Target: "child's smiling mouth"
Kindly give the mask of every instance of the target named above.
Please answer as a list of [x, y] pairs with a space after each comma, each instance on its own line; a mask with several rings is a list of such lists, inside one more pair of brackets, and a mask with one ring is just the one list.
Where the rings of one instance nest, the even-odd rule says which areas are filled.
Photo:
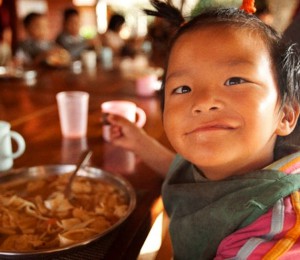
[[188, 135], [198, 133], [207, 133], [219, 131], [227, 131], [234, 130], [238, 127], [232, 125], [232, 124], [220, 122], [213, 121], [215, 122], [210, 122], [202, 124], [199, 126], [190, 131], [186, 132], [185, 135]]

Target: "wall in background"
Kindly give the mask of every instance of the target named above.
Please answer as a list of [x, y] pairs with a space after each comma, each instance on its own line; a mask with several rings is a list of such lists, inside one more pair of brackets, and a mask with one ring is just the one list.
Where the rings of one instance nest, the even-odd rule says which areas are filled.
[[283, 0], [285, 1], [279, 0], [268, 0], [270, 9], [271, 11], [274, 15], [274, 22], [273, 27], [279, 31], [279, 32], [283, 32], [289, 24], [291, 21], [292, 16], [296, 7], [298, 6], [299, 0]]

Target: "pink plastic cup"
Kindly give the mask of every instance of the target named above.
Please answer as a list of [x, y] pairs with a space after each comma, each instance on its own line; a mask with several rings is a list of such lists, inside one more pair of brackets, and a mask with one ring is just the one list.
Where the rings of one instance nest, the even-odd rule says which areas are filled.
[[89, 95], [87, 92], [79, 91], [64, 91], [66, 92], [61, 92], [56, 95], [58, 106], [60, 122], [61, 127], [62, 135], [67, 138], [80, 138], [86, 136], [87, 131], [88, 113], [88, 107]]
[[[101, 104], [101, 108], [103, 116], [107, 114], [114, 114], [122, 116], [126, 118], [130, 121], [135, 123], [138, 127], [142, 128], [145, 125], [146, 121], [146, 114], [144, 110], [140, 108], [134, 103], [129, 101], [119, 100], [114, 100], [112, 101], [108, 101]], [[103, 124], [102, 133], [104, 140], [109, 141], [110, 141], [110, 125], [104, 120]]]

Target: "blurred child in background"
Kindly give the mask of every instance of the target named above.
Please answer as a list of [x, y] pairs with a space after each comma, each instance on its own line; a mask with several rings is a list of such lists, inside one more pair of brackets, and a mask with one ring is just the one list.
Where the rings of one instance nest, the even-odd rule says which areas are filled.
[[18, 47], [16, 54], [16, 58], [18, 62], [24, 65], [36, 65], [46, 63], [56, 65], [60, 64], [61, 65], [70, 63], [70, 57], [66, 51], [62, 48], [58, 46], [55, 42], [49, 39], [48, 34], [48, 20], [45, 14], [33, 12], [27, 15], [23, 20], [23, 24], [27, 35], [26, 39], [21, 42]]
[[100, 41], [97, 36], [91, 39], [86, 39], [80, 35], [79, 30], [80, 32], [80, 18], [78, 10], [71, 8], [66, 8], [63, 13], [63, 29], [61, 33], [57, 36], [56, 41], [59, 45], [66, 49], [70, 54], [73, 60], [80, 59], [81, 54], [84, 50], [93, 49], [98, 52], [100, 47]]

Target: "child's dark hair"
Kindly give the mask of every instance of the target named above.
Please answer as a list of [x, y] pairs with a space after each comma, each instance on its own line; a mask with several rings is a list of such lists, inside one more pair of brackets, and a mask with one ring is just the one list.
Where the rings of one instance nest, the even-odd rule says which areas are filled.
[[40, 13], [34, 12], [30, 12], [32, 13], [27, 14], [23, 20], [23, 24], [25, 28], [28, 28], [32, 22], [36, 19], [44, 16], [45, 15]]
[[125, 22], [125, 20], [124, 16], [123, 16], [119, 14], [115, 14], [111, 16], [108, 26], [108, 30], [109, 29], [113, 31], [118, 31]]
[[63, 15], [63, 20], [65, 23], [68, 19], [69, 20], [70, 17], [75, 16], [79, 16], [79, 13], [77, 9], [73, 8], [68, 8], [64, 10]]

